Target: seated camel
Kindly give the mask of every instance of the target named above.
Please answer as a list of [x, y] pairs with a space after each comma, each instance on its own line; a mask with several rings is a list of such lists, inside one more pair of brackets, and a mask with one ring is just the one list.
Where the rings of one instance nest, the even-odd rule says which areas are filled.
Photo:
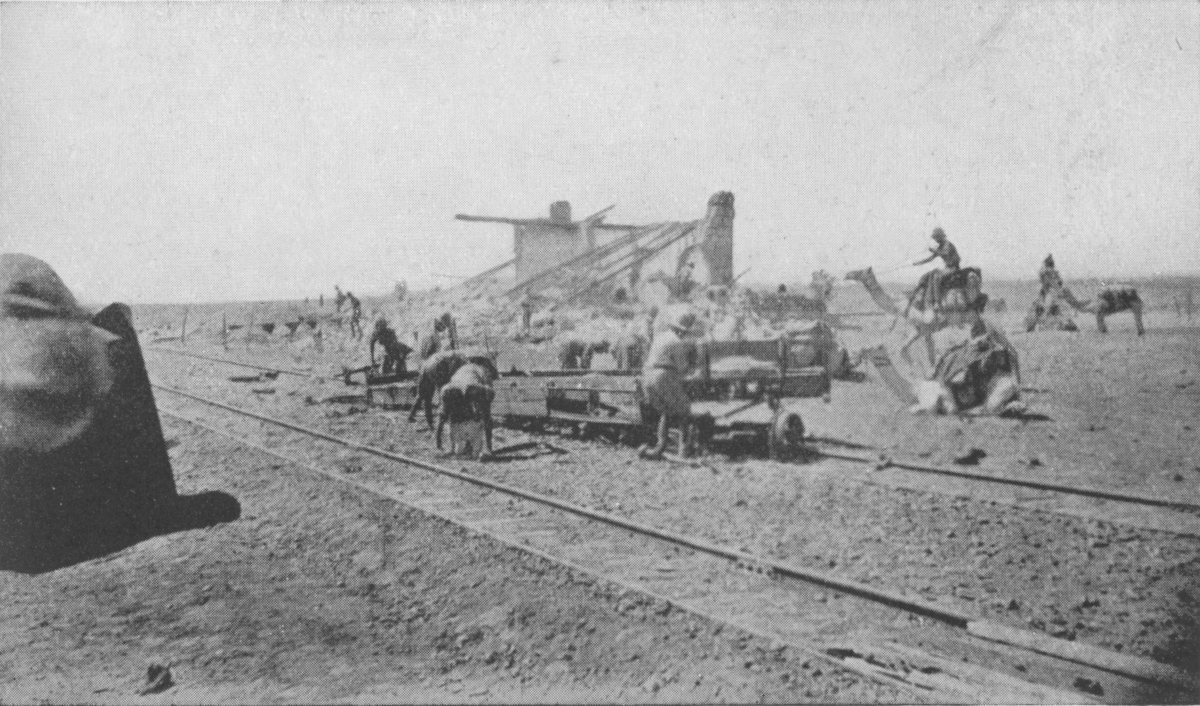
[[997, 415], [1017, 408], [1020, 389], [1019, 356], [1002, 332], [980, 317], [972, 328], [972, 338], [952, 347], [938, 360], [933, 376], [928, 380], [917, 383], [913, 389], [918, 401], [909, 410], [915, 413], [931, 413], [981, 415]]

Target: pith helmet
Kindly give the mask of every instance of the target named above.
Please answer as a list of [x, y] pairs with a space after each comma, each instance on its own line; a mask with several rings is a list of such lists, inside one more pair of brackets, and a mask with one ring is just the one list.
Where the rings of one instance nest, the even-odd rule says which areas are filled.
[[3, 307], [5, 315], [21, 318], [50, 316], [64, 318], [82, 318], [74, 297], [59, 277], [47, 263], [25, 254], [0, 254], [0, 303]]
[[0, 362], [0, 453], [6, 449], [41, 452], [62, 446], [82, 434], [90, 426], [97, 403], [107, 394], [113, 380], [105, 346], [118, 337], [91, 323], [61, 279], [45, 262], [27, 255], [4, 254], [0, 256]]
[[932, 239], [940, 241], [945, 239], [946, 235], [944, 231], [941, 227], [935, 227], [933, 230], [931, 235]]
[[692, 332], [697, 327], [697, 318], [695, 313], [690, 310], [682, 310], [675, 313], [668, 321], [668, 326], [679, 335], [685, 335]]

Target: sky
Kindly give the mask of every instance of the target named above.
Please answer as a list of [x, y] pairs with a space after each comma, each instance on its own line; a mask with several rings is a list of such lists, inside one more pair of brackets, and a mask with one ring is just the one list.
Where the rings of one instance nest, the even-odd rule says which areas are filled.
[[1200, 2], [776, 2], [190, 3], [0, 3], [0, 251], [28, 252], [49, 261], [83, 300], [143, 302], [217, 301], [313, 296], [338, 284], [361, 293], [384, 292], [401, 279], [413, 287], [443, 286], [512, 257], [511, 227], [454, 221], [455, 213], [537, 218], [557, 199], [570, 200], [577, 218], [614, 204], [609, 221], [634, 224], [700, 218], [713, 191], [735, 192], [735, 269], [756, 281], [805, 281], [816, 268], [837, 273], [871, 264], [889, 280], [916, 279], [932, 227], [942, 225], [965, 259], [994, 278], [1031, 277], [1050, 251], [1068, 278], [1200, 273]]

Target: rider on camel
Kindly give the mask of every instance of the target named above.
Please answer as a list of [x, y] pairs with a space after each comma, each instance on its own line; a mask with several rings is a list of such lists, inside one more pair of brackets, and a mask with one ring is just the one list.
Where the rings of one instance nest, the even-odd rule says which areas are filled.
[[1043, 263], [1043, 265], [1039, 272], [1040, 290], [1040, 296], [1044, 297], [1048, 292], [1061, 290], [1063, 283], [1061, 276], [1056, 269], [1054, 260], [1052, 255], [1048, 254]]
[[940, 298], [943, 283], [957, 272], [960, 266], [960, 258], [954, 245], [948, 240], [944, 231], [941, 227], [935, 227], [931, 235], [932, 239], [938, 244], [935, 248], [930, 248], [930, 255], [914, 263], [917, 266], [928, 263], [939, 257], [943, 260], [944, 267], [922, 277], [919, 287], [923, 293], [924, 300], [931, 309], [936, 306]]

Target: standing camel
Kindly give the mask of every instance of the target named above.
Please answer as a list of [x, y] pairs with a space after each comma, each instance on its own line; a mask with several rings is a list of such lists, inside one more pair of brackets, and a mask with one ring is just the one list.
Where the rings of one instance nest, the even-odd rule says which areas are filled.
[[924, 340], [930, 366], [935, 366], [936, 354], [932, 336], [943, 328], [969, 326], [974, 320], [973, 306], [979, 303], [981, 284], [981, 276], [977, 268], [962, 269], [967, 285], [963, 288], [949, 289], [943, 292], [939, 303], [931, 309], [927, 307], [924, 297], [915, 292], [910, 296], [907, 306], [902, 310], [886, 292], [876, 278], [871, 267], [846, 273], [845, 279], [860, 282], [880, 308], [898, 318], [903, 318], [914, 327], [914, 334], [901, 348], [900, 353], [907, 361], [912, 362], [908, 349], [918, 340]]
[[1026, 331], [1033, 332], [1047, 315], [1052, 315], [1058, 299], [1065, 302], [1077, 311], [1095, 315], [1099, 332], [1103, 334], [1108, 332], [1105, 319], [1111, 315], [1128, 311], [1133, 315], [1138, 335], [1144, 335], [1143, 314], [1144, 304], [1136, 288], [1128, 285], [1121, 285], [1105, 287], [1099, 292], [1094, 300], [1079, 301], [1068, 288], [1061, 286], [1045, 294], [1035, 302], [1026, 318]]

